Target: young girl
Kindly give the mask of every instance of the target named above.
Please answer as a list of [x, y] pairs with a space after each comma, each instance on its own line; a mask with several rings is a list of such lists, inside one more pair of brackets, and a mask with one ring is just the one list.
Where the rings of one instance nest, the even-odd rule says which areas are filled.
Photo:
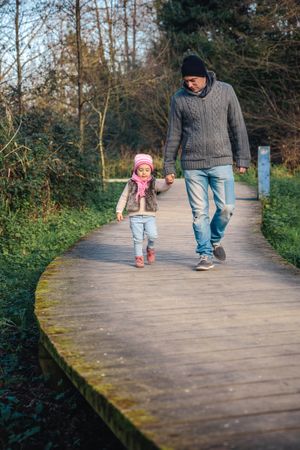
[[152, 175], [154, 167], [152, 157], [147, 154], [137, 154], [134, 159], [134, 168], [132, 176], [128, 181], [120, 197], [116, 208], [117, 220], [119, 221], [123, 220], [123, 210], [125, 206], [129, 214], [130, 226], [132, 233], [134, 243], [135, 265], [138, 268], [144, 268], [143, 245], [143, 241], [146, 233], [148, 241], [147, 246], [147, 260], [149, 264], [155, 263], [155, 255], [154, 242], [157, 237], [156, 217], [155, 217], [158, 206], [156, 193], [168, 190], [171, 187], [163, 180], [156, 180]]

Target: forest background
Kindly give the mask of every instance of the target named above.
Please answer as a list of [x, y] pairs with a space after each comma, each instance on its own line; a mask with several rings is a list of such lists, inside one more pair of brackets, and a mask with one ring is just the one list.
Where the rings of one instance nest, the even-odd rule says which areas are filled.
[[103, 178], [128, 175], [131, 165], [130, 159], [134, 153], [144, 151], [161, 157], [166, 134], [170, 97], [180, 86], [180, 66], [183, 55], [190, 51], [197, 52], [218, 78], [233, 85], [240, 100], [248, 128], [252, 152], [254, 159], [258, 145], [271, 145], [273, 160], [293, 169], [299, 165], [299, 97], [300, 5], [296, 0], [260, 1], [213, 0], [209, 1], [99, 0], [42, 0], [38, 2], [27, 0], [1, 0], [0, 5], [0, 176], [0, 208], [9, 211], [28, 206], [47, 210], [53, 201], [58, 204], [81, 204]]
[[[0, 446], [6, 449], [97, 448], [121, 448], [99, 425], [98, 418], [89, 413], [76, 392], [70, 391], [58, 394], [47, 388], [39, 370], [37, 356], [38, 330], [33, 315], [34, 293], [37, 280], [49, 261], [90, 230], [113, 218], [115, 203], [123, 186], [104, 183], [108, 178], [128, 177], [131, 171], [133, 155], [138, 152], [150, 152], [154, 157], [158, 175], [162, 175], [162, 154], [167, 127], [170, 98], [181, 85], [180, 67], [183, 56], [191, 52], [197, 53], [216, 74], [218, 79], [232, 84], [240, 101], [247, 125], [254, 166], [258, 145], [270, 145], [272, 162], [282, 166], [279, 184], [273, 183], [274, 195], [265, 206], [264, 226], [273, 244], [279, 241], [284, 256], [300, 268], [299, 230], [300, 222], [299, 198], [300, 56], [300, 6], [298, 0], [198, 0], [39, 0], [0, 0], [0, 316]], [[250, 171], [249, 177], [255, 183], [255, 173]]]

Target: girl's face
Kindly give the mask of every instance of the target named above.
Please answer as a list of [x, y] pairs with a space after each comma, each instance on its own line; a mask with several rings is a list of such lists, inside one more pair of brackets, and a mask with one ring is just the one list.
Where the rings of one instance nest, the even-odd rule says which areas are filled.
[[137, 169], [136, 171], [138, 176], [142, 179], [144, 179], [148, 178], [151, 174], [151, 167], [147, 164], [141, 164]]

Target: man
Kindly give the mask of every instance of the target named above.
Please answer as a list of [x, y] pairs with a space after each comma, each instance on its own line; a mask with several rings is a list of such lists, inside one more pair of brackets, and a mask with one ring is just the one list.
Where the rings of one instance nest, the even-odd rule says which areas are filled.
[[[195, 270], [201, 271], [213, 268], [213, 255], [223, 262], [226, 258], [226, 254], [221, 242], [226, 227], [232, 215], [235, 203], [234, 184], [234, 179], [232, 167], [234, 159], [240, 174], [244, 174], [250, 164], [250, 153], [247, 133], [239, 102], [231, 85], [217, 80], [213, 72], [208, 72], [202, 60], [197, 55], [189, 55], [184, 59], [181, 67], [183, 82], [182, 88], [172, 97], [167, 138], [164, 153], [164, 169], [166, 182], [172, 184], [175, 178], [175, 164], [179, 148], [181, 145], [181, 164], [184, 174], [186, 188], [193, 215], [193, 227], [197, 246], [196, 251], [201, 256]], [[208, 191], [209, 185], [212, 190], [216, 211], [210, 223]]]

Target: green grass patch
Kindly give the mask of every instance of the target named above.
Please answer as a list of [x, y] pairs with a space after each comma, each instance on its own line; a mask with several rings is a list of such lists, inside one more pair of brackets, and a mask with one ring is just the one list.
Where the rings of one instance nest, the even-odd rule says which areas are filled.
[[[270, 197], [263, 200], [263, 209], [262, 232], [266, 238], [280, 255], [295, 266], [300, 268], [300, 203], [299, 199], [300, 195], [300, 171], [291, 173], [283, 166], [272, 166], [271, 170], [270, 191]], [[244, 176], [236, 175], [236, 181], [244, 181], [254, 186], [257, 186], [257, 172], [253, 166]]]
[[291, 263], [300, 268], [300, 203], [299, 199], [300, 193], [300, 173], [293, 175], [278, 170], [272, 173], [271, 182], [271, 187], [270, 198], [263, 201], [263, 219], [262, 230], [265, 236], [278, 253]]
[[[96, 201], [80, 209], [64, 208], [41, 215], [28, 210], [7, 214], [2, 213], [1, 222], [0, 247], [0, 397], [0, 448], [11, 449], [20, 448], [25, 449], [82, 448], [89, 439], [88, 433], [94, 434], [90, 424], [99, 418], [87, 418], [79, 396], [76, 392], [66, 392], [58, 395], [46, 386], [38, 365], [37, 347], [39, 334], [34, 315], [34, 293], [39, 278], [49, 262], [90, 231], [115, 218], [115, 205], [124, 186], [122, 183], [109, 184], [107, 191], [99, 193]], [[102, 448], [101, 435], [89, 437], [94, 441], [95, 448]]]

